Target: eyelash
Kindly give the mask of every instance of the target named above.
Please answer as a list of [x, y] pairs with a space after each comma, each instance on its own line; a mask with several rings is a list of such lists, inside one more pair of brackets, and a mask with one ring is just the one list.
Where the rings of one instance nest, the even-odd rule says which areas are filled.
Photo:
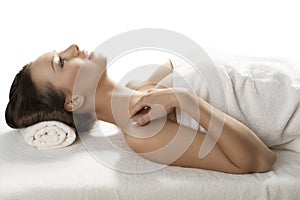
[[59, 60], [61, 68], [65, 67], [64, 66], [65, 59], [64, 59], [60, 57], [59, 56]]

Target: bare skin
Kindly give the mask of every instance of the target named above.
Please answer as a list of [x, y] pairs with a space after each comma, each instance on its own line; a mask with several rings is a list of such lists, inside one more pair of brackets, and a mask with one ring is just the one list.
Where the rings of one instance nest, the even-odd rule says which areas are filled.
[[[117, 125], [124, 133], [125, 140], [132, 149], [146, 158], [155, 162], [176, 166], [199, 168], [239, 174], [257, 172], [265, 172], [271, 169], [276, 159], [275, 155], [249, 128], [222, 112], [212, 112], [213, 107], [198, 97], [187, 91], [170, 91], [171, 85], [172, 62], [168, 61], [144, 83], [134, 81], [127, 84], [127, 87], [118, 85], [107, 76], [106, 69], [106, 57], [95, 55], [90, 57], [76, 46], [73, 45], [61, 53], [52, 52], [46, 53], [31, 64], [31, 75], [35, 84], [40, 87], [48, 81], [60, 89], [64, 89], [66, 95], [65, 110], [72, 112], [96, 112], [97, 118]], [[187, 127], [183, 127], [176, 123], [175, 107], [186, 111], [207, 130], [211, 117], [221, 121], [220, 116], [225, 116], [225, 123], [220, 137], [210, 153], [205, 158], [199, 159], [198, 153], [204, 139], [205, 134]], [[164, 116], [160, 116], [150, 122], [149, 109], [144, 109], [145, 105], [150, 108], [155, 104], [159, 104], [167, 111]], [[197, 114], [188, 106], [179, 104], [174, 92], [181, 98], [188, 102], [196, 102], [202, 115], [199, 120]], [[191, 141], [191, 144], [185, 147], [184, 141]], [[133, 121], [138, 121], [140, 126], [132, 125]], [[54, 63], [54, 70], [51, 71], [51, 63]], [[64, 58], [63, 66], [59, 58]]]

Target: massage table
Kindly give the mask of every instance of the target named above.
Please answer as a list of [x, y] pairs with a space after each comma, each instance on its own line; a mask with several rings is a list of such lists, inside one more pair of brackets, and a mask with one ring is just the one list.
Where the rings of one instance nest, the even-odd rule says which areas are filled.
[[[181, 199], [220, 199], [224, 200], [231, 199], [257, 199], [300, 199], [300, 154], [292, 151], [284, 150], [276, 150], [277, 160], [271, 171], [264, 173], [257, 173], [237, 175], [201, 169], [172, 166], [167, 166], [151, 172], [139, 173], [126, 172], [117, 169], [125, 165], [143, 168], [143, 163], [136, 163], [134, 159], [124, 159], [120, 162], [118, 152], [113, 150], [107, 151], [106, 155], [114, 160], [110, 165], [100, 161], [88, 149], [82, 137], [77, 137], [76, 142], [66, 148], [43, 150], [38, 150], [25, 143], [23, 136], [16, 130], [6, 129], [0, 132], [0, 200], [70, 200], [131, 199], [144, 200], [151, 199], [168, 199], [172, 200]], [[120, 130], [112, 124], [100, 122], [98, 127], [107, 132], [102, 140], [108, 138], [114, 144], [129, 152], [134, 153], [127, 145]], [[95, 145], [100, 144], [101, 138], [100, 136], [95, 139]]]

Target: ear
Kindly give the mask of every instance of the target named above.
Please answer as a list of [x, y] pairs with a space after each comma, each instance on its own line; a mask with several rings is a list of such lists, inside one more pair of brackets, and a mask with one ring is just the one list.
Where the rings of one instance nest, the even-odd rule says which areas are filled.
[[80, 95], [73, 95], [71, 96], [66, 98], [64, 105], [65, 110], [69, 112], [73, 112], [80, 108], [83, 104], [85, 100], [84, 96]]

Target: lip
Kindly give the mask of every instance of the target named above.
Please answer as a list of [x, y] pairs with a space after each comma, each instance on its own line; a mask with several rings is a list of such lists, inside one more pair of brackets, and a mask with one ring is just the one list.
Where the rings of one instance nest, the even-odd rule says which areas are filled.
[[85, 54], [86, 59], [89, 59], [89, 55], [90, 56], [88, 51], [87, 50], [83, 50], [84, 56]]
[[83, 51], [85, 55], [87, 60], [88, 59], [90, 62], [94, 57], [94, 52], [89, 53], [87, 50], [83, 50]]
[[80, 51], [83, 52], [87, 57], [88, 51], [84, 49]]

